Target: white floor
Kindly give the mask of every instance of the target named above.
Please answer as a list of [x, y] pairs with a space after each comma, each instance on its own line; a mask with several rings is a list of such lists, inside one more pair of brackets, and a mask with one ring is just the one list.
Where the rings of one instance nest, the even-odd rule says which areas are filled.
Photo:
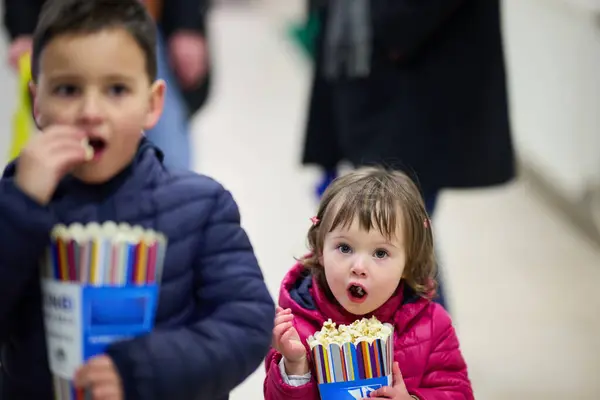
[[[600, 294], [595, 293], [600, 281], [600, 250], [589, 243], [553, 212], [530, 189], [527, 182], [519, 181], [505, 188], [485, 191], [449, 192], [443, 196], [434, 222], [449, 286], [453, 297], [453, 312], [478, 399], [487, 400], [527, 399], [544, 400], [600, 400]], [[216, 80], [210, 105], [200, 115], [194, 127], [194, 145], [197, 156], [196, 168], [221, 180], [235, 194], [242, 212], [244, 225], [251, 236], [272, 293], [276, 295], [280, 280], [294, 259], [305, 251], [305, 232], [316, 207], [312, 190], [317, 173], [300, 167], [299, 162], [304, 112], [308, 87], [308, 65], [284, 37], [285, 23], [300, 9], [298, 0], [268, 0], [260, 7], [228, 6], [213, 13], [211, 32]], [[262, 399], [262, 368], [235, 391], [232, 398], [236, 400]], [[6, 68], [0, 68], [0, 91], [15, 94], [14, 82]], [[5, 96], [0, 118], [9, 122], [14, 101]], [[6, 135], [0, 137], [0, 154], [6, 154]]]

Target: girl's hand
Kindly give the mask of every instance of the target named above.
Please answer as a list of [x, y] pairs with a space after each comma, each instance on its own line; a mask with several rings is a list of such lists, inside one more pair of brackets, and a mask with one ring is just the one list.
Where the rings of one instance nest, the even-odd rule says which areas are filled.
[[380, 388], [374, 391], [369, 394], [369, 399], [364, 400], [375, 399], [383, 399], [406, 400], [412, 400], [414, 399], [408, 392], [403, 379], [398, 363], [394, 362], [392, 370], [393, 382], [393, 386], [389, 386]]
[[290, 375], [303, 375], [309, 372], [308, 359], [307, 361], [306, 350], [301, 340], [297, 331], [293, 325], [293, 321], [294, 317], [290, 309], [283, 309], [277, 306], [274, 330], [273, 329], [272, 347], [283, 355], [286, 372]]

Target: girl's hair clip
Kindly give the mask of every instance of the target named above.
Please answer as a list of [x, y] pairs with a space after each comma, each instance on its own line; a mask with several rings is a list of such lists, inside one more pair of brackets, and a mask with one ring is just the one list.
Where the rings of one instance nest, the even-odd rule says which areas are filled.
[[313, 225], [313, 226], [317, 226], [319, 224], [320, 220], [317, 216], [313, 216], [315, 217], [311, 217], [310, 219]]

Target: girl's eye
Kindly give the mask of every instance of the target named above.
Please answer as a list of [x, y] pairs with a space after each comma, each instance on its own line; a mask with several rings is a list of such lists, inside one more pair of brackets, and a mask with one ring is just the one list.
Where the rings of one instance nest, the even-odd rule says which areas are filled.
[[60, 96], [71, 96], [75, 95], [78, 91], [78, 89], [75, 85], [69, 84], [64, 84], [56, 87], [53, 92], [57, 95]]
[[337, 247], [340, 252], [344, 254], [347, 254], [351, 252], [351, 247], [345, 244], [341, 244], [337, 246]]
[[383, 250], [379, 249], [381, 250], [376, 250], [374, 254], [376, 258], [381, 259], [388, 257], [389, 255], [387, 251]]

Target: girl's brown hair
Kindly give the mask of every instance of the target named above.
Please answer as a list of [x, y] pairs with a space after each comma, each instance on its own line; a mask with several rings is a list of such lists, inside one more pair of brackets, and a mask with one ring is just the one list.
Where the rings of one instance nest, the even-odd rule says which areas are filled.
[[300, 261], [316, 276], [320, 286], [324, 289], [329, 298], [333, 297], [326, 281], [324, 270], [319, 261], [326, 234], [341, 226], [346, 228], [357, 218], [361, 228], [368, 230], [378, 229], [388, 240], [395, 235], [398, 227], [402, 225], [406, 258], [403, 280], [421, 297], [431, 298], [435, 292], [436, 284], [435, 280], [436, 266], [434, 254], [432, 230], [422, 197], [415, 183], [404, 173], [381, 168], [368, 167], [358, 169], [335, 180], [324, 193], [316, 216], [319, 222], [313, 225], [308, 231], [308, 243], [311, 253]]

